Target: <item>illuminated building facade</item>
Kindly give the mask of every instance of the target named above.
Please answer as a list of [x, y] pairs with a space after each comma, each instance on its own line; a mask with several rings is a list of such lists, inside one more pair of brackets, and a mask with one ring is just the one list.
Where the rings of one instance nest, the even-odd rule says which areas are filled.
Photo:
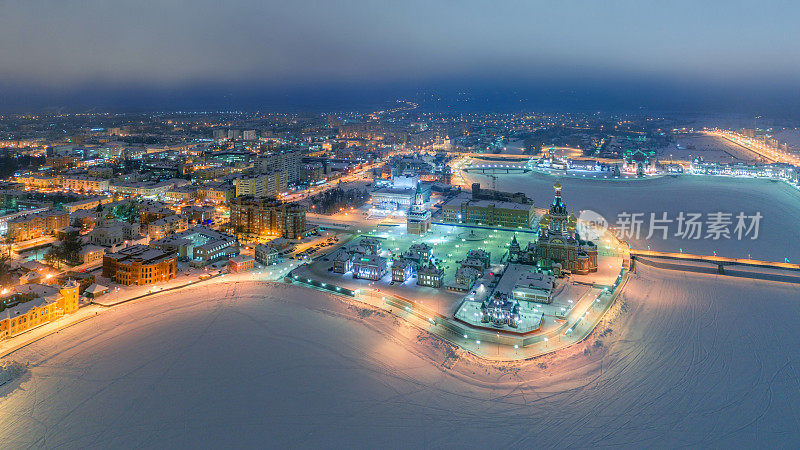
[[516, 301], [507, 299], [500, 296], [494, 296], [490, 299], [484, 300], [481, 304], [480, 308], [481, 314], [481, 322], [490, 324], [497, 327], [502, 327], [506, 325], [513, 328], [518, 328], [520, 321], [520, 304]]
[[103, 257], [103, 276], [119, 284], [126, 285], [146, 285], [170, 280], [176, 277], [177, 269], [177, 254], [142, 245], [135, 245], [107, 255]]
[[401, 258], [394, 261], [392, 267], [392, 281], [402, 283], [412, 277], [414, 264], [412, 262]]
[[274, 247], [263, 243], [259, 243], [254, 250], [254, 256], [257, 261], [262, 264], [266, 265], [270, 265], [275, 264], [280, 261], [280, 252]]
[[151, 239], [160, 239], [184, 231], [188, 229], [188, 221], [186, 217], [172, 213], [172, 215], [152, 221], [147, 224], [147, 230], [148, 234]]
[[210, 201], [214, 203], [226, 203], [235, 197], [235, 189], [231, 184], [222, 182], [212, 182], [206, 184], [198, 189], [198, 198]]
[[202, 266], [216, 261], [230, 258], [236, 256], [239, 252], [238, 240], [234, 236], [203, 226], [197, 226], [172, 234], [157, 240], [151, 241], [150, 245], [165, 251], [177, 254], [180, 260], [187, 261], [196, 266]]
[[8, 308], [3, 311], [4, 318], [0, 319], [0, 340], [17, 335], [35, 327], [51, 322], [63, 316], [77, 311], [79, 306], [79, 284], [73, 280], [69, 280], [58, 289], [56, 293], [34, 298], [28, 301], [22, 302]]
[[333, 272], [335, 273], [344, 274], [352, 270], [353, 255], [346, 251], [341, 249], [332, 257], [333, 265]]
[[[537, 260], [548, 260], [561, 264], [563, 270], [568, 270], [576, 274], [586, 274], [597, 271], [597, 247], [593, 242], [581, 240], [578, 232], [573, 232], [573, 228], [570, 224], [572, 220], [561, 196], [561, 184], [557, 181], [554, 186], [555, 192], [555, 197], [548, 214], [543, 220], [539, 233], [538, 241], [535, 246]], [[510, 255], [512, 259], [520, 259], [518, 255]]]
[[60, 184], [59, 177], [54, 175], [40, 174], [29, 174], [27, 175], [23, 175], [16, 177], [16, 181], [23, 184], [28, 189], [36, 190], [43, 189], [52, 189]]
[[488, 199], [475, 199], [468, 193], [461, 193], [445, 203], [442, 208], [442, 217], [444, 222], [459, 223], [466, 223], [514, 228], [530, 228], [535, 218], [535, 212], [533, 203], [520, 203], [508, 201]]
[[386, 259], [375, 254], [368, 255], [354, 256], [352, 266], [353, 278], [372, 280], [379, 280], [387, 273], [387, 263]]
[[11, 219], [7, 223], [7, 236], [12, 242], [16, 242], [28, 240], [52, 234], [57, 230], [69, 225], [69, 213], [65, 211], [53, 210], [48, 210], [20, 216]]
[[296, 203], [284, 203], [273, 197], [258, 198], [250, 196], [243, 196], [234, 198], [230, 203], [231, 215], [231, 227], [234, 233], [241, 234], [254, 239], [260, 239], [269, 236], [279, 236], [291, 239], [302, 238], [307, 234], [306, 223], [306, 211], [304, 207]]
[[79, 192], [108, 192], [110, 185], [109, 180], [90, 176], [74, 175], [76, 176], [64, 176], [62, 180], [62, 185], [64, 189]]
[[417, 285], [436, 288], [440, 288], [442, 285], [444, 274], [444, 269], [432, 263], [428, 263], [417, 267]]
[[285, 173], [276, 171], [266, 173], [252, 176], [238, 178], [234, 180], [236, 196], [270, 197], [276, 197], [287, 190], [287, 181]]
[[407, 234], [421, 235], [427, 232], [431, 226], [431, 212], [424, 206], [424, 202], [422, 190], [419, 182], [417, 185], [413, 203], [407, 215]]
[[255, 170], [259, 173], [279, 172], [284, 174], [286, 183], [290, 184], [298, 182], [299, 172], [299, 167], [301, 163], [302, 154], [298, 151], [276, 151], [270, 153], [260, 154], [254, 165]]
[[325, 177], [324, 168], [322, 164], [318, 162], [314, 163], [309, 163], [303, 164], [299, 167], [298, 176], [298, 182], [305, 185], [311, 185], [324, 180]]

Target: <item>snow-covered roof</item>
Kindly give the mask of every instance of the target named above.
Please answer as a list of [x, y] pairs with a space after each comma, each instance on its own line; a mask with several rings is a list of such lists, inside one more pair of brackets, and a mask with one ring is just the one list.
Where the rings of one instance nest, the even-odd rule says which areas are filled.
[[109, 288], [103, 285], [102, 285], [95, 283], [91, 285], [84, 291], [91, 294], [93, 294], [102, 293], [107, 292]]

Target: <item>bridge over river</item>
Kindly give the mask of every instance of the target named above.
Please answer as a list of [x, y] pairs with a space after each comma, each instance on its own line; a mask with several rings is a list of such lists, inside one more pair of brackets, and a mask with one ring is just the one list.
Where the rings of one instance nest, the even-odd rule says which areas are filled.
[[693, 262], [702, 262], [718, 265], [718, 273], [725, 274], [724, 266], [742, 266], [793, 271], [800, 272], [800, 264], [795, 264], [787, 262], [780, 262], [766, 261], [742, 258], [732, 258], [709, 255], [701, 255], [652, 251], [648, 250], [639, 250], [631, 249], [630, 252], [632, 260], [639, 258], [656, 259], [662, 259]]

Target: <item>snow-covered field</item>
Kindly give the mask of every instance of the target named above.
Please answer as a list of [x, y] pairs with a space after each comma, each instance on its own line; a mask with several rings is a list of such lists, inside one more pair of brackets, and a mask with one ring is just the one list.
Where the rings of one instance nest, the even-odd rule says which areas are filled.
[[11, 355], [14, 360], [30, 362], [27, 375], [0, 388], [0, 441], [6, 447], [122, 447], [249, 446], [336, 447], [349, 446], [590, 447], [598, 445], [647, 446], [739, 446], [790, 445], [797, 442], [800, 417], [800, 338], [795, 329], [800, 316], [800, 286], [689, 274], [639, 266], [620, 301], [591, 338], [575, 347], [528, 362], [486, 365], [387, 314], [364, 309], [323, 294], [294, 287], [249, 283], [210, 285], [130, 303], [44, 339]]
[[[616, 224], [619, 212], [644, 213], [641, 239], [629, 239], [633, 247], [643, 249], [650, 245], [652, 250], [704, 254], [712, 254], [715, 250], [718, 255], [780, 261], [788, 257], [792, 263], [800, 259], [800, 229], [796, 226], [800, 221], [800, 191], [783, 183], [752, 179], [686, 175], [675, 178], [668, 176], [652, 179], [618, 180], [593, 180], [574, 178], [561, 178], [564, 202], [575, 215], [579, 210], [590, 209], [603, 215], [611, 225]], [[735, 217], [740, 211], [750, 215], [760, 212], [762, 216], [758, 240], [742, 239], [696, 240], [676, 238], [677, 224], [672, 222], [667, 240], [662, 240], [660, 233], [655, 233], [653, 238], [646, 240], [651, 212], [659, 219], [665, 211], [673, 221], [681, 211], [688, 213], [704, 213], [716, 212], [731, 213]], [[497, 175], [497, 189], [514, 192], [523, 191], [534, 199], [537, 207], [547, 208], [552, 201], [554, 177], [534, 172], [524, 174]], [[491, 179], [479, 174], [469, 174], [469, 182], [480, 182], [483, 187], [491, 187]]]

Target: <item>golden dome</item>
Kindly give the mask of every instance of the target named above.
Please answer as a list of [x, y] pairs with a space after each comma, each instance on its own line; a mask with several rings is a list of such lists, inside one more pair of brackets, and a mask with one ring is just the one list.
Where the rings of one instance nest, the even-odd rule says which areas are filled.
[[557, 179], [554, 185], [554, 189], [560, 190], [562, 187], [558, 179]]

